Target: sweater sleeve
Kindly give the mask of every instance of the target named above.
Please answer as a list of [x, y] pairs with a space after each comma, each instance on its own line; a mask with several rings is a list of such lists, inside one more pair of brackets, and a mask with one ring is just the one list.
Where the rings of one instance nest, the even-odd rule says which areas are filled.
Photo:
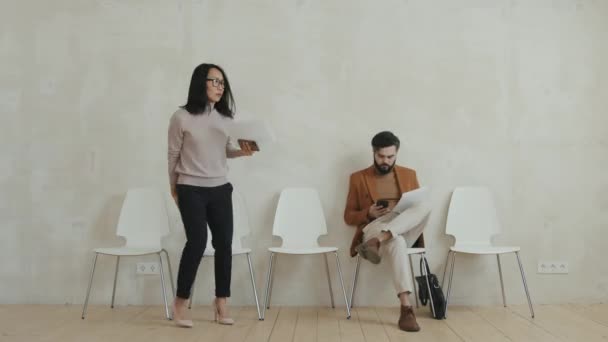
[[236, 140], [233, 138], [229, 136], [228, 137], [228, 138], [226, 146], [226, 150], [227, 152], [234, 151], [240, 151], [241, 149]]
[[169, 183], [172, 189], [176, 186], [178, 176], [175, 169], [179, 160], [183, 143], [183, 132], [180, 121], [176, 112], [172, 117], [170, 121], [168, 132], [168, 167]]

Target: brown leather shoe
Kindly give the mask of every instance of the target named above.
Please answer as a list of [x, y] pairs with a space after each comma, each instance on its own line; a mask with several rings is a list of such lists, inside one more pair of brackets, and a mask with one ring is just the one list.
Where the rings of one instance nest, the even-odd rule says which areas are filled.
[[380, 242], [378, 238], [372, 238], [366, 242], [359, 245], [354, 249], [364, 258], [374, 264], [380, 263], [381, 259], [379, 252]]
[[363, 234], [364, 236], [362, 229], [357, 228], [357, 230], [354, 235], [351, 243], [350, 250], [350, 256], [354, 258], [357, 254], [356, 247], [363, 242]]
[[401, 306], [401, 312], [398, 323], [399, 328], [404, 331], [411, 332], [416, 332], [420, 330], [420, 327], [417, 322], [412, 306]]

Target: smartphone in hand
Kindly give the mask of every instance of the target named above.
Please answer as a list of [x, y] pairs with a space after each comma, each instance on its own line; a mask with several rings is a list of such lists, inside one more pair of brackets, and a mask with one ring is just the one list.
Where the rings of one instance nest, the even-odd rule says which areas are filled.
[[383, 208], [387, 208], [388, 206], [388, 200], [382, 199], [381, 199], [376, 202], [376, 205], [381, 207]]

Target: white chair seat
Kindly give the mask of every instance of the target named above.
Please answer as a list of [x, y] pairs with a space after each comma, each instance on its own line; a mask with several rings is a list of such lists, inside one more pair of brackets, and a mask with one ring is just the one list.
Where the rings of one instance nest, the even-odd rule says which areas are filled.
[[520, 270], [522, 281], [528, 302], [531, 317], [534, 318], [534, 313], [532, 303], [526, 281], [523, 267], [519, 254], [520, 246], [495, 246], [492, 241], [494, 236], [499, 235], [502, 230], [490, 190], [486, 187], [459, 187], [454, 190], [450, 201], [446, 225], [446, 234], [451, 235], [455, 238], [455, 244], [450, 249], [447, 256], [442, 283], [443, 287], [446, 273], [449, 267], [450, 272], [447, 290], [445, 312], [446, 314], [450, 296], [451, 288], [455, 265], [456, 253], [463, 253], [474, 255], [496, 255], [499, 276], [504, 306], [507, 306], [500, 258], [500, 254], [514, 253]]
[[[328, 262], [328, 254], [333, 253], [336, 259], [336, 265], [347, 311], [347, 318], [351, 317], [349, 304], [343, 281], [337, 247], [320, 247], [317, 241], [320, 236], [327, 235], [327, 226], [320, 199], [317, 190], [310, 188], [288, 188], [281, 191], [275, 214], [272, 230], [272, 235], [280, 237], [282, 241], [282, 246], [268, 248], [270, 256], [268, 273], [266, 280], [266, 292], [264, 310], [270, 308], [270, 300], [274, 279], [273, 266], [279, 254], [283, 254], [303, 256], [312, 255], [322, 255], [324, 258], [332, 309], [335, 305]], [[312, 268], [308, 270], [311, 274], [318, 274], [318, 269]], [[291, 268], [292, 272], [302, 272], [302, 270]]]
[[425, 253], [426, 251], [426, 249], [424, 248], [407, 248], [407, 253], [408, 255], [417, 254]]
[[175, 289], [168, 252], [161, 247], [162, 238], [169, 234], [169, 219], [167, 209], [168, 194], [153, 188], [133, 188], [128, 190], [123, 202], [116, 227], [116, 235], [122, 237], [126, 240], [124, 246], [93, 249], [94, 257], [81, 318], [84, 319], [86, 314], [98, 257], [104, 255], [115, 257], [116, 261], [114, 275], [114, 281], [111, 300], [111, 308], [114, 308], [115, 296], [119, 265], [122, 257], [136, 257], [157, 254], [159, 265], [160, 278], [166, 318], [171, 319], [165, 286], [164, 268], [165, 264], [161, 254], [164, 253], [169, 274], [169, 278], [171, 285], [171, 293], [175, 293]]
[[[251, 253], [251, 249], [249, 248], [233, 248], [232, 251], [232, 255], [239, 255], [244, 254]], [[204, 256], [211, 257], [215, 255], [215, 250], [210, 248], [207, 248], [204, 253]]]
[[302, 248], [290, 248], [276, 247], [272, 247], [268, 249], [270, 252], [284, 254], [304, 255], [311, 254], [321, 254], [335, 252], [339, 249], [336, 247], [324, 247]]
[[450, 248], [451, 251], [460, 253], [477, 254], [492, 254], [490, 255], [499, 254], [512, 253], [520, 251], [520, 247], [516, 246], [489, 246], [467, 245], [460, 245], [458, 246], [454, 246]]
[[136, 256], [152, 254], [160, 253], [162, 249], [160, 248], [139, 248], [119, 247], [114, 248], [95, 248], [93, 252], [107, 255], [120, 256]]

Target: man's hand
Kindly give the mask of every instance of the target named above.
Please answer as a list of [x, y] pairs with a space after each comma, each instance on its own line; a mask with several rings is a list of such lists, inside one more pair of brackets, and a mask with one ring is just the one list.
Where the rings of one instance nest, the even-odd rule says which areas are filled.
[[378, 206], [374, 204], [375, 205], [370, 206], [369, 210], [368, 211], [368, 217], [375, 219], [388, 213], [391, 210], [387, 207], [385, 208], [381, 206]]

